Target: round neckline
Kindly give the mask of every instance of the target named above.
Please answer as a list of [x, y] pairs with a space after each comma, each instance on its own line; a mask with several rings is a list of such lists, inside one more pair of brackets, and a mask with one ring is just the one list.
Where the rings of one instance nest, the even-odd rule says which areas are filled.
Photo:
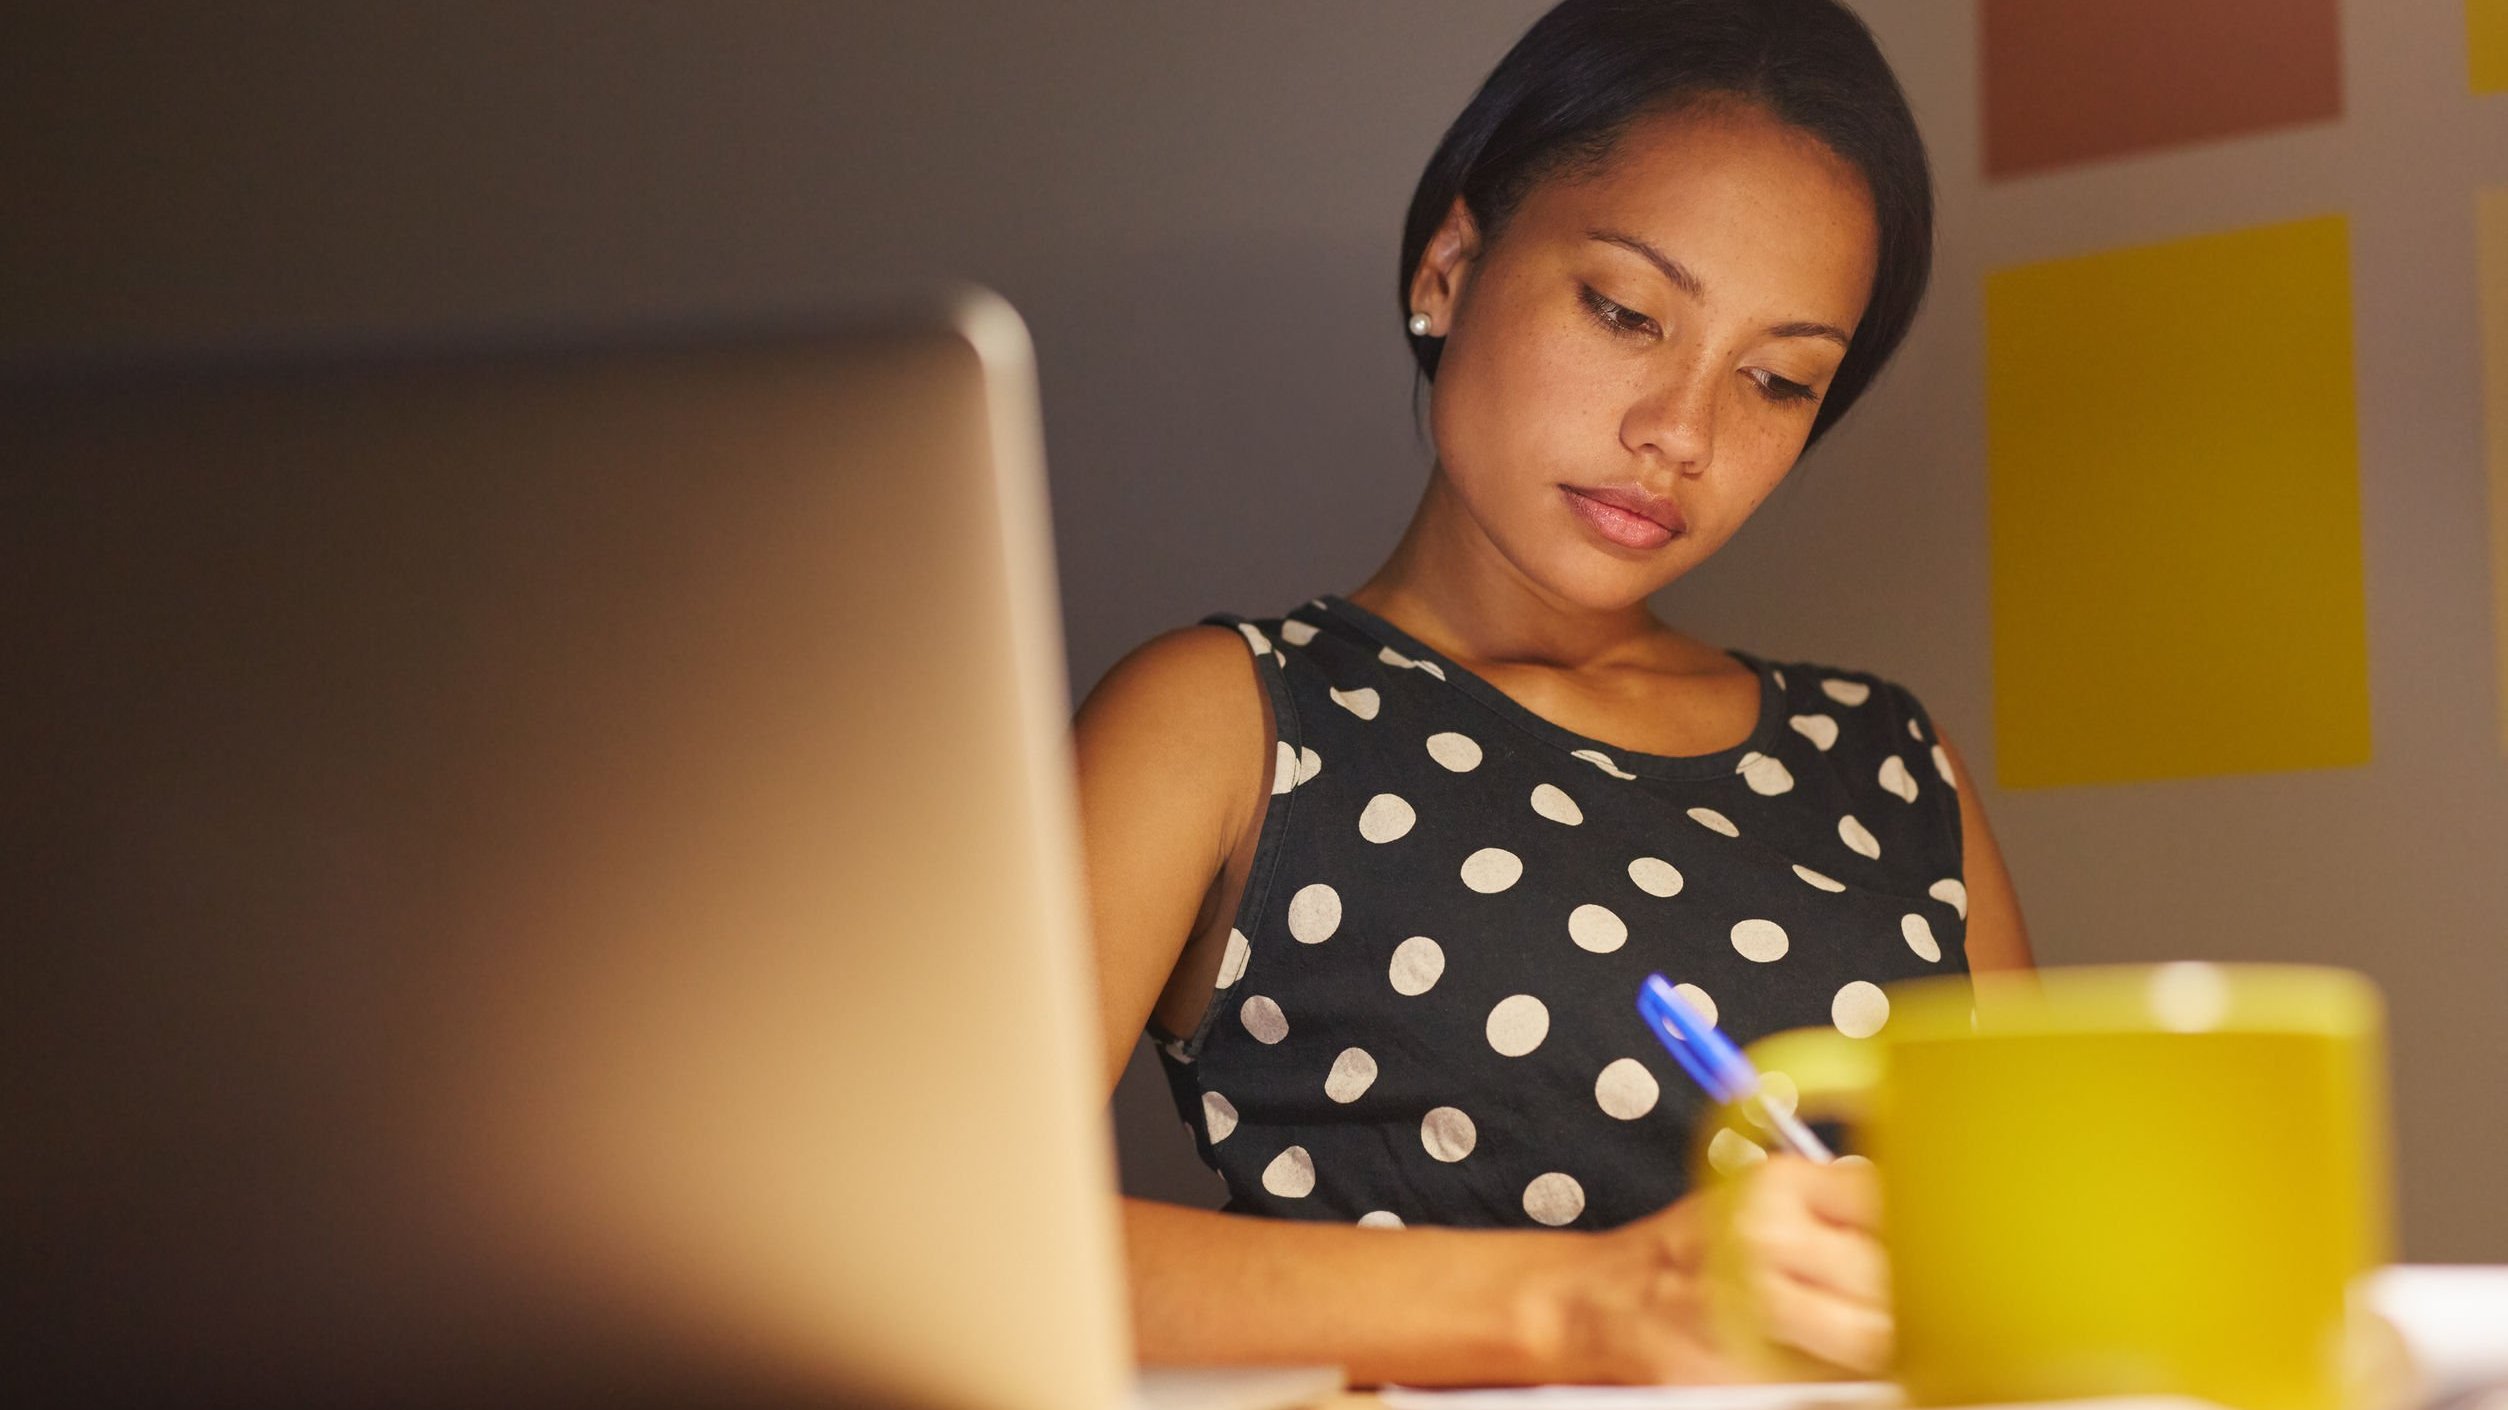
[[1647, 753], [1583, 735], [1537, 714], [1481, 677], [1371, 611], [1334, 593], [1315, 600], [1326, 610], [1340, 616], [1369, 637], [1409, 658], [1434, 662], [1444, 676], [1444, 682], [1519, 729], [1573, 756], [1584, 750], [1607, 758], [1620, 772], [1671, 779], [1696, 779], [1729, 775], [1737, 770], [1741, 759], [1765, 751], [1784, 711], [1782, 694], [1769, 664], [1747, 653], [1725, 647], [1725, 653], [1750, 670], [1759, 682], [1759, 714], [1748, 737], [1734, 746], [1707, 754], [1680, 756]]

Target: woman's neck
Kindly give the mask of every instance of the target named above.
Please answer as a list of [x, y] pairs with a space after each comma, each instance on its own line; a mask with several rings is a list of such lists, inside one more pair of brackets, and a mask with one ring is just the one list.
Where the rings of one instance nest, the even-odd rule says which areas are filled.
[[1432, 467], [1428, 485], [1403, 535], [1385, 564], [1346, 597], [1456, 661], [1542, 665], [1568, 670], [1662, 660], [1668, 647], [1683, 655], [1699, 645], [1664, 626], [1642, 599], [1618, 609], [1600, 610], [1567, 601], [1529, 578], [1503, 553], [1465, 509], [1440, 467]]

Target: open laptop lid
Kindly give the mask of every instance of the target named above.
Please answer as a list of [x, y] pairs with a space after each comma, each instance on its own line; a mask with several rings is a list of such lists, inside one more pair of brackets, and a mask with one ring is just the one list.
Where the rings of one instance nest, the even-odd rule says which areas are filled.
[[13, 778], [0, 807], [12, 974], [0, 991], [0, 1193], [18, 1403], [755, 1403], [852, 1398], [1042, 1410], [1114, 1405], [1128, 1375], [1102, 1093], [1095, 1091], [1056, 598], [1027, 338], [1006, 305], [978, 296], [903, 327], [9, 380], [0, 386], [0, 600]]

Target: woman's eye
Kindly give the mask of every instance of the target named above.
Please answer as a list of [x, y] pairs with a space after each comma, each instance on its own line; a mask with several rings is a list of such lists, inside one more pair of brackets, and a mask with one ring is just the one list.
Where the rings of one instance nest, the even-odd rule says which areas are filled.
[[1589, 287], [1580, 287], [1580, 297], [1591, 314], [1610, 332], [1628, 335], [1643, 335], [1656, 331], [1655, 321], [1649, 316], [1619, 304]]
[[1784, 403], [1797, 402], [1817, 402], [1818, 396], [1810, 386], [1770, 373], [1763, 373], [1755, 378], [1765, 396], [1771, 401]]

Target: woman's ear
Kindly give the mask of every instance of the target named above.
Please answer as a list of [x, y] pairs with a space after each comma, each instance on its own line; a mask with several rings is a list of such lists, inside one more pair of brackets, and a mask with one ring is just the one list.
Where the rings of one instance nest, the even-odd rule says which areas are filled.
[[1425, 336], [1445, 338], [1452, 328], [1454, 310], [1470, 271], [1481, 250], [1478, 227], [1461, 197], [1457, 197], [1428, 241], [1412, 278], [1409, 307], [1414, 314], [1425, 315], [1429, 322]]

